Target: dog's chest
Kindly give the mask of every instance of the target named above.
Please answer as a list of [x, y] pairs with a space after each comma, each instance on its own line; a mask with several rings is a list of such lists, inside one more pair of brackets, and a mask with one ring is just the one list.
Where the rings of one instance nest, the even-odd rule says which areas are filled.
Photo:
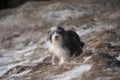
[[58, 45], [60, 46], [56, 45], [58, 46], [54, 45], [51, 45], [51, 50], [55, 56], [59, 57], [62, 56], [60, 57], [65, 56], [70, 54], [70, 51], [65, 47]]

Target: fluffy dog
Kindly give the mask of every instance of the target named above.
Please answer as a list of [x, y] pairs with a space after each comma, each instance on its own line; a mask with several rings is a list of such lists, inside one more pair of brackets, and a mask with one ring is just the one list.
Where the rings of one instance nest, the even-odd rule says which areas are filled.
[[64, 28], [60, 27], [52, 27], [48, 33], [49, 48], [50, 52], [52, 55], [52, 63], [54, 66], [55, 62], [54, 63], [55, 58], [58, 58], [59, 60], [59, 65], [64, 64], [67, 60], [68, 62], [69, 57], [73, 56], [77, 56], [80, 55], [81, 51], [82, 52], [83, 45], [84, 47], [84, 42], [81, 41], [80, 38], [76, 32], [69, 30], [65, 30]]

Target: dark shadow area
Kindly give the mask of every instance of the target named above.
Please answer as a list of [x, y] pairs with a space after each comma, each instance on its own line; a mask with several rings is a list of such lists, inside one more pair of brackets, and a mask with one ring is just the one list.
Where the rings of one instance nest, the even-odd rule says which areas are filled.
[[0, 0], [0, 11], [2, 9], [13, 8], [18, 6], [28, 1], [52, 1], [50, 0]]

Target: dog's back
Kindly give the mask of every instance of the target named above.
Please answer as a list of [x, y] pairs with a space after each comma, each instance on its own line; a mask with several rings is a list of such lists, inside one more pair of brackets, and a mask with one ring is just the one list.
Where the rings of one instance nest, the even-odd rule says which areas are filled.
[[64, 45], [68, 46], [68, 47], [71, 52], [71, 56], [76, 56], [80, 55], [81, 52], [82, 54], [82, 49], [84, 46], [84, 42], [81, 41], [80, 38], [76, 32], [69, 30], [67, 31], [66, 32], [66, 43], [65, 41], [66, 44]]

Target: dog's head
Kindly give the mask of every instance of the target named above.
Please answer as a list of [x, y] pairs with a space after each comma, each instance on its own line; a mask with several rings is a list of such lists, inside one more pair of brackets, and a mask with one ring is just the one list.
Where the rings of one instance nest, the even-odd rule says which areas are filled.
[[49, 30], [48, 34], [48, 38], [47, 39], [52, 43], [62, 43], [63, 41], [63, 36], [65, 32], [64, 28], [60, 27], [55, 27], [57, 26], [53, 27]]

